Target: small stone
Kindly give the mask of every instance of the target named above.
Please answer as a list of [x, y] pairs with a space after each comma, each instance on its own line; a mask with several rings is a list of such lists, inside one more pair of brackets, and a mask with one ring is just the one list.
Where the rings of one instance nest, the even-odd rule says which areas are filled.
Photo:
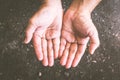
[[119, 36], [119, 32], [115, 34], [115, 37], [118, 37]]
[[115, 34], [116, 33], [111, 34], [114, 36]]
[[105, 70], [101, 69], [100, 68], [100, 72], [103, 72]]
[[11, 13], [13, 10], [14, 9], [10, 9]]
[[55, 76], [59, 77], [61, 75], [60, 72], [56, 72], [56, 75]]
[[105, 22], [104, 18], [103, 20], [102, 18], [102, 22]]
[[100, 35], [103, 37], [104, 37], [104, 34]]
[[102, 79], [103, 80], [105, 80], [104, 76]]
[[112, 71], [113, 72], [115, 72], [113, 68]]
[[59, 70], [59, 73], [63, 71]]
[[1, 21], [0, 24], [1, 25], [2, 25]]
[[70, 74], [67, 72], [63, 73], [65, 74], [65, 76], [69, 77]]
[[20, 24], [18, 21], [16, 24]]
[[96, 63], [98, 62], [94, 60], [91, 62]]
[[43, 76], [42, 75], [41, 71], [40, 73], [39, 71], [39, 77]]
[[23, 17], [25, 17], [25, 14], [23, 14]]
[[95, 16], [97, 16], [97, 13], [95, 13]]
[[30, 49], [28, 48], [25, 50], [30, 51]]
[[31, 64], [29, 63], [28, 61], [27, 65]]
[[109, 57], [108, 55], [108, 59], [111, 59], [110, 55]]
[[19, 78], [16, 80], [21, 80]]
[[103, 59], [102, 62], [105, 62], [105, 59]]
[[33, 45], [31, 43], [30, 47], [33, 48]]
[[0, 76], [4, 74], [2, 73], [0, 73]]

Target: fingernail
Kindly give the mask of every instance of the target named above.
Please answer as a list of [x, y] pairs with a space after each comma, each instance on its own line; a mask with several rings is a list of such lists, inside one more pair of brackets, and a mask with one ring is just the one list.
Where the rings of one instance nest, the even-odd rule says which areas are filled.
[[24, 43], [27, 44], [27, 39], [25, 37]]
[[51, 67], [55, 64], [51, 63], [50, 62], [49, 67]]
[[43, 66], [47, 67], [48, 65], [47, 64], [43, 64]]
[[78, 65], [74, 64], [73, 63], [72, 67], [76, 67]]
[[70, 69], [70, 65], [68, 65], [67, 64], [66, 69]]
[[94, 50], [90, 51], [90, 54], [93, 55], [94, 54]]
[[39, 61], [43, 61], [41, 60], [44, 58], [40, 57], [38, 59]]
[[48, 66], [48, 60], [45, 59], [45, 57], [42, 61], [43, 66], [46, 66], [44, 67]]
[[63, 66], [65, 66], [65, 63], [62, 61], [60, 61], [60, 64]]

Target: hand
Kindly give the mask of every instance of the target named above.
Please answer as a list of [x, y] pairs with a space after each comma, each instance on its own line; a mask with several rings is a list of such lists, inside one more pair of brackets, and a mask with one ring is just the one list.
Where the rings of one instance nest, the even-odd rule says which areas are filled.
[[74, 10], [69, 8], [65, 14], [64, 16], [63, 25], [61, 36], [61, 42], [60, 46], [59, 57], [61, 57], [60, 63], [62, 63], [60, 64], [67, 67], [65, 68], [75, 67], [77, 66], [84, 53], [87, 46], [88, 41], [90, 40], [90, 42], [89, 51], [92, 55], [96, 49], [99, 45], [100, 44], [98, 36], [98, 33], [96, 28], [92, 21], [91, 17], [89, 12], [82, 12], [78, 10]]
[[30, 19], [29, 24], [26, 30], [26, 38], [24, 42], [27, 43], [29, 43], [33, 37], [33, 43], [34, 47], [38, 60], [42, 61], [43, 65], [46, 66], [53, 66], [54, 62], [54, 58], [57, 58], [58, 57], [58, 53], [60, 41], [60, 37], [61, 31], [62, 20], [63, 12], [62, 7], [61, 5], [51, 6], [47, 5], [43, 5], [38, 12], [36, 12], [34, 16]]

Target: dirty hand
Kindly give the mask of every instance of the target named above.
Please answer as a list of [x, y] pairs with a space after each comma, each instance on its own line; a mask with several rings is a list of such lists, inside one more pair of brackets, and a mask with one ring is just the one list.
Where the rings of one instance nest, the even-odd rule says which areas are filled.
[[89, 12], [85, 11], [86, 12], [79, 11], [76, 7], [75, 9], [73, 8], [69, 8], [65, 14], [64, 17], [63, 22], [63, 26], [61, 36], [61, 40], [60, 47], [59, 56], [61, 59], [60, 61], [61, 65], [66, 66], [66, 68], [75, 67], [77, 66], [85, 51], [88, 43], [89, 41], [90, 39], [90, 42], [89, 51], [92, 55], [96, 49], [99, 45], [99, 39], [97, 30], [94, 24], [93, 23]]
[[[29, 24], [26, 30], [26, 37], [24, 42], [27, 44], [28, 43], [33, 39], [33, 43], [34, 47], [38, 60], [42, 61], [43, 65], [46, 66], [53, 66], [54, 62], [54, 58], [57, 58], [58, 56], [59, 46], [60, 42], [60, 38], [62, 22], [63, 11], [62, 9], [61, 2], [58, 0], [56, 2], [56, 0], [53, 2], [49, 1], [54, 4], [46, 4], [41, 6], [40, 8], [31, 19], [30, 18]], [[50, 0], [46, 0], [48, 1]]]

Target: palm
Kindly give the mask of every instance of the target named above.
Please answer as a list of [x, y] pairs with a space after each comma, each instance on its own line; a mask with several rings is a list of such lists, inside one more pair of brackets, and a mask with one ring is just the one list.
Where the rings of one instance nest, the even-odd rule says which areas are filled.
[[[74, 13], [68, 10], [65, 15], [64, 17], [64, 21], [62, 31], [61, 45], [60, 50], [60, 56], [62, 56], [61, 60], [61, 64], [64, 65], [66, 65], [67, 69], [68, 68], [72, 65], [74, 68], [77, 65], [84, 53], [88, 42], [90, 37], [91, 44], [90, 42], [90, 47], [89, 49], [90, 51], [96, 49], [96, 48], [99, 44], [98, 34], [96, 29], [92, 21], [89, 16], [85, 15], [87, 16], [82, 16], [76, 13]], [[96, 44], [97, 42], [95, 41], [98, 41], [98, 44]], [[94, 46], [95, 45], [97, 46]]]
[[38, 59], [43, 61], [43, 65], [48, 66], [46, 65], [52, 66], [54, 62], [54, 58], [57, 58], [58, 54], [60, 38], [61, 27], [62, 23], [62, 8], [59, 9], [59, 11], [57, 7], [43, 7], [45, 8], [41, 8], [30, 20], [30, 22], [26, 31], [27, 38], [28, 40], [27, 39], [28, 43], [31, 39], [32, 37], [33, 39], [33, 43], [37, 57], [38, 57]]

